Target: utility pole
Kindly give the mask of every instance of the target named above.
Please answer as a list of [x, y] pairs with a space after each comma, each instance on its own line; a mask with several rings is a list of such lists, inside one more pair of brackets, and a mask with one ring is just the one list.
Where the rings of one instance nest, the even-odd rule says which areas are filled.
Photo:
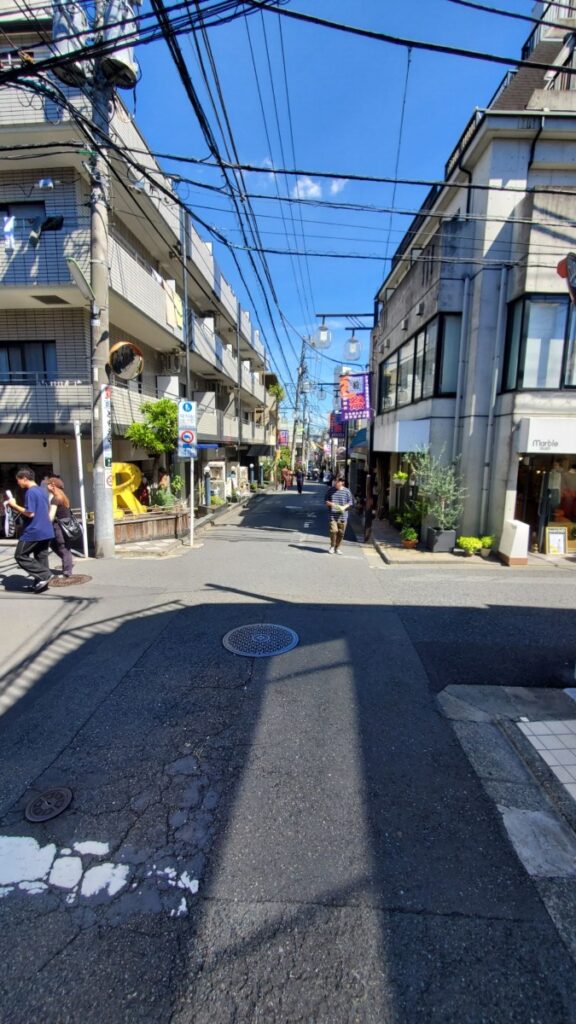
[[302, 338], [302, 343], [300, 359], [297, 375], [296, 391], [294, 409], [294, 414], [291, 449], [291, 470], [294, 471], [295, 465], [296, 437], [297, 428], [299, 421], [299, 406], [303, 380], [306, 373], [305, 356], [305, 345], [306, 339]]
[[[108, 170], [100, 140], [108, 135], [110, 110], [113, 91], [103, 72], [101, 58], [95, 57], [92, 84], [92, 119], [99, 131], [97, 135], [98, 149], [93, 151], [89, 163], [91, 179], [91, 237], [90, 246], [91, 286], [94, 297], [91, 314], [92, 396], [93, 416], [92, 437], [93, 455], [94, 531], [95, 553], [97, 558], [113, 557], [115, 550], [113, 509], [112, 434], [110, 385], [107, 369], [109, 354], [109, 299], [108, 206], [109, 185]], [[104, 20], [104, 0], [97, 0], [95, 7], [94, 35], [97, 40], [101, 36]]]

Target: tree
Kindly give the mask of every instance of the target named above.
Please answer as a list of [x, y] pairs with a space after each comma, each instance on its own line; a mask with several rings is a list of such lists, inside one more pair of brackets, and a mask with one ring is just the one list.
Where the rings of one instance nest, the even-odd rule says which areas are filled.
[[285, 398], [285, 391], [283, 387], [280, 382], [276, 382], [271, 384], [268, 388], [268, 394], [274, 397], [279, 406]]
[[442, 530], [452, 530], [458, 527], [463, 510], [466, 490], [461, 486], [457, 466], [453, 464], [446, 465], [442, 460], [443, 450], [438, 458], [432, 455], [429, 448], [423, 448], [407, 454], [406, 459], [411, 468], [418, 490], [418, 501], [421, 505], [423, 516], [430, 516], [434, 521], [436, 528]]
[[291, 451], [289, 447], [281, 447], [278, 454], [277, 467], [280, 469], [291, 466]]
[[178, 432], [178, 408], [175, 402], [168, 398], [164, 398], [153, 402], [146, 402], [142, 404], [141, 410], [145, 418], [143, 423], [133, 423], [127, 428], [124, 437], [132, 442], [133, 447], [145, 449], [154, 460], [154, 476], [157, 476], [161, 455], [172, 455], [177, 446]]

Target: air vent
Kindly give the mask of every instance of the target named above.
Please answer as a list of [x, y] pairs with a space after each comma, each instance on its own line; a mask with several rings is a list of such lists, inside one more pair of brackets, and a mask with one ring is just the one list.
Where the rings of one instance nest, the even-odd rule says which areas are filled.
[[66, 305], [70, 304], [67, 301], [56, 295], [48, 294], [50, 295], [38, 295], [32, 296], [35, 300], [45, 305]]

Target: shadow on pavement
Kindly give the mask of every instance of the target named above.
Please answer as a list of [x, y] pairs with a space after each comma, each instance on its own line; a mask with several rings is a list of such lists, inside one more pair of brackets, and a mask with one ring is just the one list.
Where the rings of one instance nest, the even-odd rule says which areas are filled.
[[[102, 618], [103, 633], [78, 638], [62, 624], [57, 658], [22, 700], [0, 719], [5, 780], [1, 831], [0, 950], [3, 964], [2, 1001], [11, 1024], [45, 1021], [215, 1023], [234, 1021], [395, 1022], [570, 1021], [576, 996], [573, 964], [502, 831], [499, 815], [432, 700], [421, 658], [430, 673], [438, 656], [438, 636], [461, 639], [474, 675], [479, 654], [470, 644], [498, 618], [502, 638], [519, 608], [457, 609], [422, 609], [422, 622], [411, 621], [415, 610], [368, 603], [291, 602], [221, 585], [207, 588], [206, 602], [191, 608], [171, 604], [144, 617]], [[288, 654], [272, 659], [237, 658], [222, 648], [221, 637], [236, 626], [262, 622], [282, 624], [298, 632], [301, 644]], [[75, 799], [67, 812], [45, 824], [29, 825], [21, 813], [29, 793], [60, 785], [71, 786]], [[533, 629], [573, 632], [574, 614], [533, 613]], [[142, 642], [143, 633], [150, 639], [144, 652], [114, 677], [113, 665]], [[7, 840], [20, 840], [20, 859], [7, 856]]]

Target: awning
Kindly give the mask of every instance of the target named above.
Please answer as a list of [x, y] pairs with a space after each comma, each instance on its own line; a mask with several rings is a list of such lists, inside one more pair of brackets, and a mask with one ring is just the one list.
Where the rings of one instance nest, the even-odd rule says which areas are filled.
[[349, 451], [352, 451], [360, 449], [367, 449], [367, 428], [361, 428], [356, 434], [352, 440], [349, 445]]

